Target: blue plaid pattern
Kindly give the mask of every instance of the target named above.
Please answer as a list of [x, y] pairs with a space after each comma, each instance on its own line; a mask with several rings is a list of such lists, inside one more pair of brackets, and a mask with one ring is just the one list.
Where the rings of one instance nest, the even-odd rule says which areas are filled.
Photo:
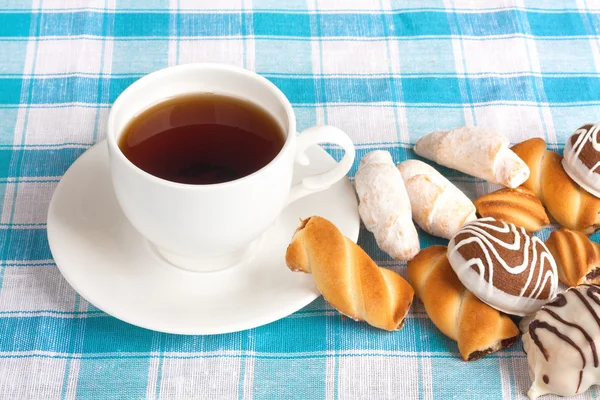
[[[417, 301], [402, 332], [388, 333], [345, 319], [320, 299], [287, 318], [259, 328], [226, 335], [200, 337], [169, 335], [137, 328], [106, 315], [78, 295], [61, 276], [52, 259], [46, 238], [46, 211], [53, 191], [64, 172], [87, 148], [103, 138], [110, 105], [127, 86], [146, 73], [167, 66], [192, 62], [220, 62], [241, 66], [264, 75], [282, 89], [295, 107], [300, 130], [324, 122], [344, 129], [357, 144], [357, 161], [373, 149], [388, 149], [397, 162], [415, 156], [410, 146], [425, 133], [467, 124], [485, 125], [506, 134], [514, 143], [533, 136], [543, 137], [557, 150], [581, 123], [600, 120], [600, 2], [593, 0], [428, 0], [416, 2], [405, 0], [235, 0], [213, 1], [175, 0], [0, 0], [0, 399], [138, 399], [142, 398], [337, 399], [431, 398], [492, 399], [524, 398], [529, 382], [526, 359], [520, 344], [472, 363], [460, 361], [456, 344], [438, 332]], [[472, 198], [497, 188], [493, 185], [444, 168], [440, 169]], [[381, 265], [405, 274], [405, 263], [396, 263], [378, 249], [371, 234], [362, 230], [359, 243]], [[422, 246], [446, 242], [421, 233]], [[581, 398], [598, 398], [598, 389], [593, 389]], [[339, 149], [329, 148], [330, 153], [339, 158]]]

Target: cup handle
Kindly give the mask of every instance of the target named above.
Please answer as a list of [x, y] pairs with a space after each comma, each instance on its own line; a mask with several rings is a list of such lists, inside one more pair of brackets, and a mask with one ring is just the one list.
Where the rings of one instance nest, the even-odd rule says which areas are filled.
[[295, 160], [299, 165], [306, 165], [310, 164], [310, 159], [306, 156], [305, 152], [307, 148], [313, 145], [321, 143], [329, 143], [336, 144], [343, 148], [346, 153], [340, 162], [330, 170], [314, 175], [305, 178], [300, 182], [292, 186], [287, 202], [289, 204], [307, 195], [327, 189], [346, 175], [352, 166], [355, 158], [355, 149], [352, 140], [341, 130], [332, 126], [324, 125], [310, 127], [301, 133], [297, 138], [297, 142]]

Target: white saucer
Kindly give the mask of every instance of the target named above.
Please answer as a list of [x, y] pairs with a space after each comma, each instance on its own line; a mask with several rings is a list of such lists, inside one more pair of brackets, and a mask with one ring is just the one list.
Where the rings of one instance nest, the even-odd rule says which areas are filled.
[[[286, 267], [284, 259], [286, 248], [301, 218], [318, 215], [333, 221], [348, 238], [356, 241], [359, 233], [359, 220], [355, 192], [348, 179], [339, 182], [327, 190], [299, 200], [284, 210], [279, 219], [263, 236], [260, 251], [251, 263], [217, 272], [196, 273], [183, 270], [171, 265], [156, 254], [151, 246], [126, 220], [118, 205], [110, 182], [107, 145], [104, 140], [87, 151], [70, 167], [58, 185], [50, 204], [47, 225], [49, 244], [57, 266], [71, 286], [96, 307], [122, 320], [138, 326], [162, 332], [182, 334], [213, 334], [234, 332], [260, 326], [284, 317], [302, 308], [319, 296], [311, 276], [292, 272]], [[305, 176], [329, 169], [335, 162], [321, 147], [313, 146], [307, 153], [312, 161], [310, 166], [296, 166], [295, 182]]]

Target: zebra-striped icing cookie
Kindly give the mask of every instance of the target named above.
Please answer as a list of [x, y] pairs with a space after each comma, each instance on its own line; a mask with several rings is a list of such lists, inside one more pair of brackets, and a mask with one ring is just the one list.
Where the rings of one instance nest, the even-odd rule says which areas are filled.
[[599, 353], [600, 335], [600, 285], [580, 285], [561, 294], [537, 312], [529, 324], [527, 332], [523, 336], [523, 345], [526, 353], [533, 382], [528, 393], [530, 400], [542, 395], [551, 393], [563, 396], [571, 396], [585, 392], [592, 385], [600, 383]]
[[489, 218], [482, 218], [464, 225], [452, 238], [448, 247], [448, 258], [452, 267], [464, 286], [484, 302], [499, 310], [510, 314], [523, 316], [534, 312], [556, 295], [558, 284], [558, 276], [555, 261], [544, 243], [538, 238], [527, 233], [524, 228]]
[[564, 151], [564, 157], [562, 161], [563, 168], [568, 175], [584, 189], [595, 196], [600, 198], [600, 138], [598, 137], [600, 132], [600, 123], [594, 124], [587, 124], [577, 129], [567, 142]]

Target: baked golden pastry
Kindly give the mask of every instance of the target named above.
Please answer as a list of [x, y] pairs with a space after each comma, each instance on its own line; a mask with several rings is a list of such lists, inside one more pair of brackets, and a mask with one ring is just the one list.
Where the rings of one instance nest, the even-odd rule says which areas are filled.
[[408, 262], [408, 278], [415, 291], [416, 296], [422, 301], [429, 317], [439, 330], [453, 340], [458, 342], [459, 353], [466, 362], [478, 359], [507, 347], [516, 342], [519, 334], [518, 328], [508, 316], [494, 309], [480, 300], [464, 287], [452, 269], [446, 256], [447, 250], [445, 246], [432, 246], [423, 250], [412, 260]]
[[533, 192], [545, 206], [550, 214], [562, 226], [570, 229], [584, 231], [587, 235], [591, 234], [600, 228], [600, 199], [587, 192], [571, 179], [561, 165], [562, 157], [553, 151], [546, 150], [546, 142], [540, 138], [533, 138], [513, 146], [512, 150], [528, 164], [530, 171], [530, 176], [523, 186]]
[[523, 187], [519, 187], [514, 189], [506, 188], [484, 195], [474, 201], [477, 212], [483, 218], [487, 217], [524, 227], [527, 231], [536, 232], [542, 229], [550, 223], [549, 219], [541, 202], [532, 191]]
[[362, 320], [377, 328], [391, 331], [401, 329], [413, 299], [414, 292], [411, 286], [396, 272], [377, 266], [364, 250], [343, 235], [333, 223], [321, 217], [313, 216], [302, 221], [300, 226], [296, 231], [286, 253], [286, 263], [291, 270], [312, 273], [316, 286], [328, 302], [341, 313], [355, 320]]
[[553, 231], [546, 242], [546, 245], [556, 261], [560, 281], [569, 286], [575, 286], [583, 284], [595, 284], [600, 283], [600, 245], [590, 240], [584, 233], [563, 228], [557, 231]]

